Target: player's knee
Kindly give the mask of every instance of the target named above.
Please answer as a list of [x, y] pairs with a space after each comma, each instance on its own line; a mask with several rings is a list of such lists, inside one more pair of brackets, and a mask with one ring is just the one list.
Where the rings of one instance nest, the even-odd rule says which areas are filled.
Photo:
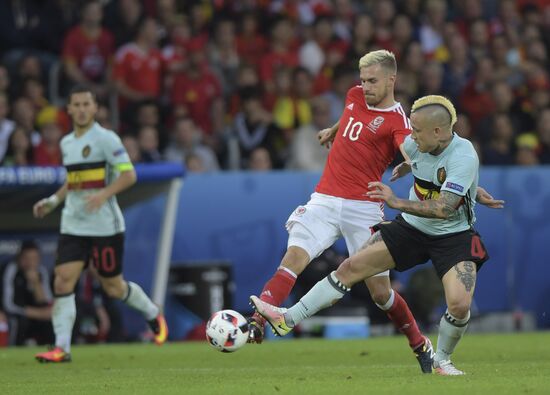
[[379, 305], [385, 305], [388, 301], [390, 298], [390, 289], [383, 287], [376, 287], [375, 289], [371, 291], [371, 296], [374, 302]]
[[454, 317], [458, 319], [461, 319], [466, 318], [470, 309], [470, 305], [469, 301], [465, 300], [455, 300], [457, 301], [453, 301], [448, 304], [448, 310], [450, 314]]
[[298, 275], [303, 272], [309, 263], [309, 257], [307, 253], [303, 249], [296, 247], [290, 247], [287, 251], [282, 261], [280, 266], [286, 268], [290, 270], [294, 273]]
[[76, 282], [74, 278], [69, 274], [62, 272], [56, 272], [54, 282], [54, 293], [57, 295], [63, 295], [71, 293], [74, 291], [75, 282]]
[[105, 292], [109, 297], [117, 299], [123, 299], [127, 293], [123, 282], [117, 282], [111, 282], [105, 283], [103, 284], [103, 288]]

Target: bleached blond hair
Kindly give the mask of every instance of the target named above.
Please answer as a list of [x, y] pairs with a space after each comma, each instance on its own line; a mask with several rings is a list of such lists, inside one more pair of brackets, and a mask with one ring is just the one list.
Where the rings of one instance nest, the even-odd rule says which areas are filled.
[[450, 126], [452, 127], [457, 121], [457, 117], [456, 110], [454, 106], [451, 101], [446, 98], [442, 96], [436, 95], [430, 95], [419, 98], [413, 104], [411, 108], [411, 114], [421, 109], [425, 108], [429, 106], [436, 106], [443, 107], [446, 111], [450, 119]]
[[377, 50], [368, 53], [359, 59], [359, 69], [377, 64], [379, 64], [383, 67], [390, 71], [391, 73], [396, 74], [397, 70], [397, 66], [395, 56], [392, 52], [385, 50]]

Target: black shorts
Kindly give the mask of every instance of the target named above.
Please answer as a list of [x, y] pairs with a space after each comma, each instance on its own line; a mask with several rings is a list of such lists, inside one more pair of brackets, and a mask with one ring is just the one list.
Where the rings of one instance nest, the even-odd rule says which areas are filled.
[[489, 257], [478, 233], [472, 229], [460, 232], [436, 236], [423, 233], [406, 222], [399, 214], [395, 220], [381, 222], [373, 227], [374, 231], [379, 231], [395, 263], [395, 270], [404, 271], [413, 267], [431, 260], [440, 279], [455, 265], [463, 261], [471, 261], [476, 263], [477, 271]]
[[114, 235], [102, 237], [96, 236], [80, 236], [61, 234], [58, 241], [56, 265], [62, 264], [75, 261], [83, 261], [86, 267], [91, 262], [102, 277], [113, 277], [122, 273], [122, 263], [124, 248], [124, 233], [119, 233]]

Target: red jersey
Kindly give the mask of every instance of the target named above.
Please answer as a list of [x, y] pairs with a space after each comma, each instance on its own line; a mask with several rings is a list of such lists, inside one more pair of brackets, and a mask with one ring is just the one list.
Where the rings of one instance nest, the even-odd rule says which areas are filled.
[[95, 38], [90, 38], [84, 31], [81, 26], [76, 26], [69, 31], [64, 42], [62, 55], [65, 62], [74, 62], [78, 67], [86, 76], [90, 80], [98, 82], [104, 77], [109, 63], [110, 63], [115, 50], [114, 38], [110, 32], [103, 28], [99, 36]]
[[127, 86], [134, 90], [144, 94], [148, 94], [155, 97], [159, 96], [161, 91], [162, 59], [160, 51], [154, 48], [146, 52], [144, 51], [134, 43], [128, 43], [120, 48], [117, 52], [115, 57], [114, 80], [123, 80]]
[[320, 181], [316, 188], [316, 192], [352, 200], [367, 200], [376, 201], [367, 196], [369, 182], [381, 180], [382, 175], [394, 158], [406, 136], [411, 133], [410, 121], [399, 103], [385, 109], [379, 109], [367, 106], [361, 86], [355, 86], [348, 91], [344, 110], [340, 119], [339, 127], [332, 146]]

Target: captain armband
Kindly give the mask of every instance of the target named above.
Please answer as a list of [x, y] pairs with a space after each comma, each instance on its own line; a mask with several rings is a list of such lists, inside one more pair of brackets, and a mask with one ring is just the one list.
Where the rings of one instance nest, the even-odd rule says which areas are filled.
[[115, 165], [115, 169], [120, 173], [127, 171], [133, 170], [134, 168], [133, 164], [130, 162], [126, 163], [120, 163]]

